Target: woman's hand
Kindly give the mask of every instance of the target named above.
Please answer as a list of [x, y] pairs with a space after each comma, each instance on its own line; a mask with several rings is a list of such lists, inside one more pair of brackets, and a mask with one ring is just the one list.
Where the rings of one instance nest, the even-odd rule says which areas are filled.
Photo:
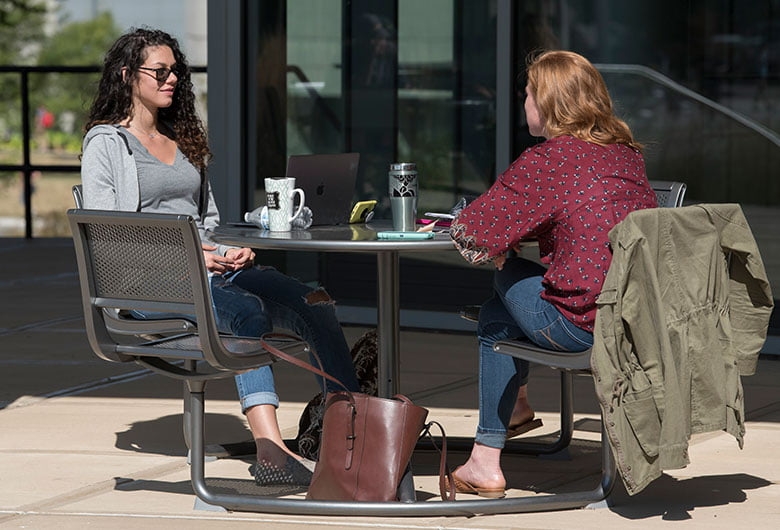
[[232, 248], [227, 251], [225, 256], [221, 256], [212, 252], [218, 247], [212, 245], [202, 244], [205, 262], [207, 270], [214, 273], [219, 274], [232, 271], [237, 271], [252, 266], [255, 255], [251, 249], [247, 248]]
[[227, 257], [233, 260], [233, 270], [239, 270], [251, 267], [254, 262], [255, 254], [251, 248], [231, 248], [226, 253], [226, 257]]
[[[507, 260], [508, 253], [495, 257], [493, 262], [497, 270], [502, 270]], [[523, 250], [523, 244], [519, 244], [510, 249], [518, 256], [520, 256]]]

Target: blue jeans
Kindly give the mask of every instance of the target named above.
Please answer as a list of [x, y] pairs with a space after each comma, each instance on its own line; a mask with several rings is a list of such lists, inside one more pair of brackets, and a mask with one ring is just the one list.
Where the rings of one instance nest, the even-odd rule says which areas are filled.
[[[352, 361], [349, 347], [337, 318], [333, 301], [323, 289], [309, 286], [270, 267], [253, 267], [225, 277], [232, 289], [220, 289], [219, 300], [215, 294], [215, 283], [212, 279], [212, 292], [219, 319], [224, 322], [231, 322], [237, 325], [229, 330], [236, 335], [258, 336], [274, 327], [290, 330], [307, 342], [322, 362], [323, 370], [343, 383], [350, 390], [359, 392], [359, 386]], [[255, 405], [268, 404], [278, 406], [279, 401], [275, 390], [271, 366], [265, 366], [235, 376], [242, 412]], [[243, 315], [251, 309], [243, 307], [250, 297], [258, 301], [252, 312], [261, 312], [266, 322], [265, 328], [254, 331], [239, 326], [244, 320]], [[320, 388], [329, 391], [343, 390], [340, 386], [317, 376]], [[222, 299], [223, 294], [233, 299], [232, 303]], [[316, 361], [312, 355], [311, 362], [316, 365]]]
[[494, 352], [493, 345], [500, 340], [526, 338], [540, 346], [561, 351], [584, 351], [592, 346], [593, 339], [592, 334], [572, 324], [552, 304], [541, 298], [544, 267], [534, 262], [520, 258], [511, 258], [494, 276], [494, 296], [481, 307], [479, 315], [478, 336], [480, 357], [479, 390], [479, 421], [475, 441], [490, 447], [503, 448], [507, 431], [519, 388], [528, 382], [529, 363], [511, 356]]
[[[339, 380], [352, 391], [360, 391], [349, 349], [336, 315], [333, 303], [324, 290], [310, 287], [269, 267], [256, 267], [231, 274], [211, 276], [210, 283], [213, 305], [219, 331], [245, 337], [259, 337], [277, 327], [292, 331], [306, 341], [321, 360], [324, 370]], [[253, 406], [265, 404], [279, 405], [271, 366], [267, 365], [234, 376], [243, 412]], [[135, 318], [160, 318], [182, 316], [161, 313], [132, 311]], [[322, 378], [317, 377], [320, 387], [330, 391], [343, 389], [329, 380], [324, 388]], [[316, 365], [313, 355], [310, 360]]]

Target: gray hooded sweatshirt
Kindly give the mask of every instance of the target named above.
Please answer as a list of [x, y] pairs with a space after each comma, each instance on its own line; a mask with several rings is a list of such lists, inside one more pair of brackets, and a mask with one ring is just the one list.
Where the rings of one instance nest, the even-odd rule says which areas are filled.
[[[83, 141], [81, 174], [85, 209], [130, 211], [140, 211], [140, 194], [138, 174], [134, 157], [126, 133], [121, 127], [113, 125], [97, 125], [88, 131]], [[196, 223], [202, 242], [210, 244], [215, 244], [208, 236], [208, 232], [219, 224], [219, 213], [209, 185], [205, 180], [199, 211], [190, 207], [184, 208], [192, 211], [181, 211], [180, 214], [192, 216]], [[232, 247], [218, 244], [217, 252], [222, 255]]]

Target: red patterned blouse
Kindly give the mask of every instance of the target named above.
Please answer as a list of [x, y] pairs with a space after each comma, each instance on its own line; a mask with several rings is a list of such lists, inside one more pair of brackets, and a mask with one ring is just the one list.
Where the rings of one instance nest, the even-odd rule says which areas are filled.
[[623, 144], [600, 146], [567, 135], [548, 140], [525, 150], [504, 173], [500, 175], [490, 189], [466, 207], [452, 224], [450, 233], [462, 256], [473, 265], [485, 264], [504, 254], [524, 240], [537, 239], [542, 263], [549, 267], [542, 282], [545, 288], [542, 297], [556, 306], [563, 315], [580, 328], [592, 332], [595, 319], [596, 301], [611, 261], [608, 232], [631, 211], [657, 206], [656, 197], [646, 177], [644, 161], [640, 152]]

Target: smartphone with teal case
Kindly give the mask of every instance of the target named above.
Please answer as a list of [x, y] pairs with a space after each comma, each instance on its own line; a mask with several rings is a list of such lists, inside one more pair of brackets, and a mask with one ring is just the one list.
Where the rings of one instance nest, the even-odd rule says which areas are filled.
[[434, 238], [434, 234], [431, 232], [417, 232], [395, 231], [382, 231], [377, 233], [377, 238], [387, 240], [425, 240]]

